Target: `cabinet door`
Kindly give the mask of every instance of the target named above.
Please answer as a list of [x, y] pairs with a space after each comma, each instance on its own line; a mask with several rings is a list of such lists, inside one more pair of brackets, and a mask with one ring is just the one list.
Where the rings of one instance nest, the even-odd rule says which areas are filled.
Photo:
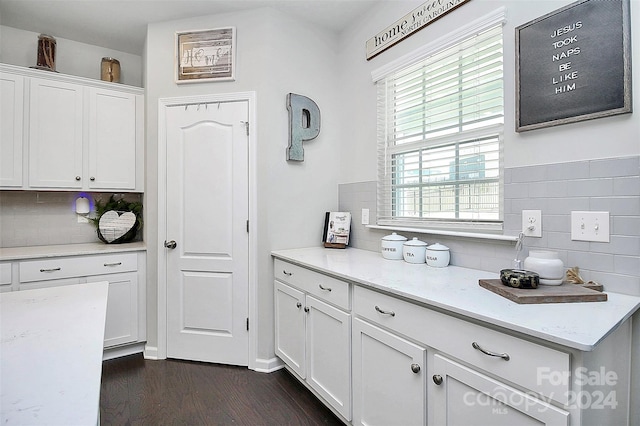
[[525, 425], [561, 425], [566, 426], [569, 422], [569, 413], [535, 398], [533, 393], [524, 393], [489, 377], [481, 373], [450, 360], [440, 355], [435, 355], [433, 365], [434, 375], [430, 381], [430, 409], [433, 416], [433, 423], [440, 425], [468, 425], [473, 424], [498, 426]]
[[353, 425], [379, 425], [383, 426], [398, 425], [426, 425], [426, 386], [425, 382], [426, 370], [426, 350], [397, 336], [356, 318], [353, 321]]
[[23, 159], [23, 142], [24, 108], [23, 94], [24, 88], [24, 77], [13, 74], [3, 72], [0, 76], [0, 187], [22, 187]]
[[305, 317], [303, 308], [304, 304], [304, 293], [286, 285], [276, 280], [275, 283], [275, 353], [294, 371], [301, 377], [305, 379]]
[[136, 95], [108, 89], [91, 88], [89, 99], [89, 174], [88, 188], [93, 189], [113, 189], [136, 190], [136, 156], [137, 126], [142, 124], [136, 122]]
[[315, 390], [343, 416], [349, 421], [351, 417], [351, 358], [350, 343], [351, 323], [349, 314], [306, 294], [305, 312], [307, 312], [306, 325], [306, 378], [310, 386]]
[[83, 113], [82, 109], [83, 99], [83, 87], [75, 84], [32, 78], [30, 84], [29, 154], [29, 187], [38, 188], [82, 188], [83, 156]]
[[134, 342], [138, 340], [138, 282], [136, 273], [124, 273], [99, 276], [92, 276], [87, 278], [87, 282], [109, 281], [107, 309], [105, 327], [104, 344], [104, 348]]

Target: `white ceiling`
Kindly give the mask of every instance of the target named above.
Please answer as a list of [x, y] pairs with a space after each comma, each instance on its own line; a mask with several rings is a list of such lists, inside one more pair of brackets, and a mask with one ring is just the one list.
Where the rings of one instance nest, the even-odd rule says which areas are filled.
[[371, 6], [381, 0], [126, 0], [0, 0], [0, 25], [41, 33], [139, 55], [142, 55], [147, 24], [205, 15], [211, 15], [267, 6], [273, 7], [319, 25], [330, 31], [339, 32]]

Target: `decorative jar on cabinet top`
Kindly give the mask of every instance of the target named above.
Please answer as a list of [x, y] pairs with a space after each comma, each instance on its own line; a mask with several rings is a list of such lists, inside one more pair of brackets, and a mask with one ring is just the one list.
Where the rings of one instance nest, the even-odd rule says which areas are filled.
[[404, 260], [409, 263], [420, 264], [425, 263], [425, 254], [427, 246], [427, 243], [417, 239], [419, 238], [415, 237], [411, 240], [407, 241], [403, 244], [402, 252]]
[[381, 250], [383, 258], [393, 260], [403, 260], [403, 252], [402, 254], [403, 245], [407, 238], [397, 234], [395, 232], [382, 238], [381, 243]]
[[536, 272], [540, 278], [540, 284], [553, 285], [561, 285], [564, 277], [564, 265], [557, 252], [541, 250], [530, 250], [529, 255], [524, 261], [524, 269], [530, 271]]

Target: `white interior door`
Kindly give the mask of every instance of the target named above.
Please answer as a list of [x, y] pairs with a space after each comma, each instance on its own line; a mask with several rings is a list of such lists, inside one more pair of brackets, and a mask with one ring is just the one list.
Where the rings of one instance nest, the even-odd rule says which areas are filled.
[[166, 245], [167, 337], [167, 357], [237, 365], [248, 365], [248, 281], [249, 255], [247, 224], [248, 216], [248, 136], [245, 124], [248, 120], [248, 101], [173, 106], [166, 109], [166, 177]]

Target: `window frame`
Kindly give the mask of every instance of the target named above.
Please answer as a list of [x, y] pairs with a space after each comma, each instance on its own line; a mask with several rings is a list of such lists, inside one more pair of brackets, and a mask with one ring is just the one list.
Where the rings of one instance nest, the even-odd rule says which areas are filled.
[[[503, 184], [503, 172], [504, 110], [503, 110], [502, 123], [454, 134], [431, 138], [425, 141], [411, 142], [390, 147], [386, 144], [377, 149], [384, 150], [384, 155], [378, 154], [378, 216], [376, 222], [378, 226], [445, 229], [465, 231], [470, 230], [482, 232], [495, 232], [503, 230], [504, 205]], [[474, 219], [416, 218], [385, 216], [381, 213], [393, 207], [393, 191], [400, 186], [385, 184], [382, 179], [392, 179], [381, 172], [382, 167], [386, 173], [390, 156], [395, 152], [404, 153], [415, 151], [422, 151], [454, 143], [462, 143], [488, 137], [497, 138], [498, 148], [498, 177], [491, 179], [498, 184], [498, 200], [499, 208], [497, 219]], [[480, 33], [505, 23], [505, 8], [501, 8], [493, 12], [404, 56], [372, 72], [372, 78], [375, 84], [380, 80], [385, 80], [388, 76], [412, 67], [428, 58], [462, 42]], [[378, 141], [387, 141], [388, 124], [386, 119], [381, 121], [378, 116]], [[504, 73], [503, 75], [502, 101], [504, 106]], [[502, 31], [503, 45], [504, 47], [504, 31]], [[460, 207], [456, 200], [456, 211]], [[458, 187], [462, 182], [456, 181]], [[502, 62], [504, 67], [504, 51]], [[389, 99], [385, 93], [385, 99]], [[387, 105], [381, 107], [386, 109]]]

